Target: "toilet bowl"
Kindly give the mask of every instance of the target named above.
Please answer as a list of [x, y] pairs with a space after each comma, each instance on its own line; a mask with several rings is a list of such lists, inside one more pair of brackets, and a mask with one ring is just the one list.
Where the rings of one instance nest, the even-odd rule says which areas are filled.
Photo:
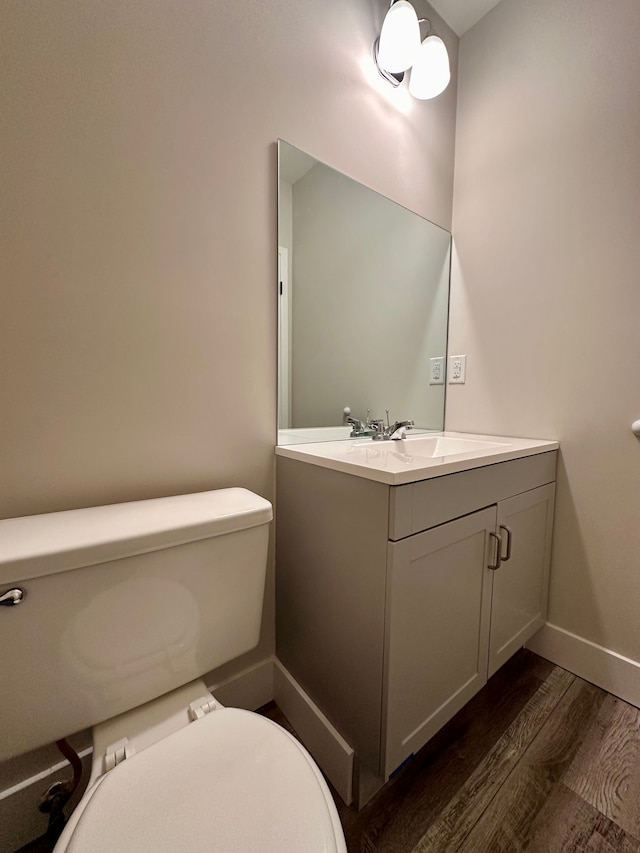
[[93, 853], [204, 850], [245, 853], [342, 853], [346, 850], [337, 813], [324, 779], [306, 750], [282, 728], [255, 713], [233, 708], [220, 708], [120, 764], [98, 779], [84, 795], [55, 847], [55, 853], [86, 851]]
[[0, 761], [92, 725], [94, 746], [90, 784], [56, 845], [55, 853], [207, 850], [246, 853], [345, 853], [346, 847], [335, 805], [321, 773], [303, 746], [273, 721], [249, 711], [223, 707], [207, 690], [199, 676], [255, 647], [259, 639], [271, 505], [243, 488], [216, 491], [0, 521], [0, 596], [12, 589], [18, 604], [0, 610], [0, 643], [9, 662], [2, 685], [13, 702], [0, 705]]

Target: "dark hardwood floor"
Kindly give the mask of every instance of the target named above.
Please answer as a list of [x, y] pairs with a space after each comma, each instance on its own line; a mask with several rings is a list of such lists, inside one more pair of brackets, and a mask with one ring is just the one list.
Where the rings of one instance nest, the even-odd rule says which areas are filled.
[[[576, 850], [591, 853], [640, 853], [640, 711], [592, 685], [523, 649], [489, 681], [485, 688], [407, 764], [361, 812], [347, 808], [334, 793], [350, 853], [520, 853], [571, 853]], [[291, 727], [273, 702], [260, 711], [292, 731]]]

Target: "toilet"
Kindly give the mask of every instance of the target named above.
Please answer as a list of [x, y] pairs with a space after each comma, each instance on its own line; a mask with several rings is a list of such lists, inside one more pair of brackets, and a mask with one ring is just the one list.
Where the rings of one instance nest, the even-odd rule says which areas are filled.
[[92, 726], [93, 756], [89, 786], [55, 846], [55, 853], [159, 853], [206, 849], [223, 853], [347, 853], [335, 804], [319, 769], [301, 744], [273, 721], [247, 710], [222, 706], [208, 690], [200, 676], [253, 648], [259, 640], [272, 505], [246, 489], [233, 488], [0, 521], [0, 638], [3, 655], [3, 698], [0, 704], [0, 762]]

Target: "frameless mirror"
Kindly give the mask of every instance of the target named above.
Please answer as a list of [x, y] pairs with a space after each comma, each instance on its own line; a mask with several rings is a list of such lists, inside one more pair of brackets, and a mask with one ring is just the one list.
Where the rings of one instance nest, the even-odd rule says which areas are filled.
[[445, 230], [331, 168], [285, 142], [279, 140], [278, 251], [279, 293], [278, 330], [278, 444], [348, 438], [353, 430], [346, 416], [362, 421], [389, 416], [391, 420], [414, 420], [417, 429], [443, 430], [451, 234]]

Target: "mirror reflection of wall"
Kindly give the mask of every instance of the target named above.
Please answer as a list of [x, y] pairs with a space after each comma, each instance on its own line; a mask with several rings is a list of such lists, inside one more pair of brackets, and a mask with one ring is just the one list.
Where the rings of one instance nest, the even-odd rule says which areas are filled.
[[[279, 142], [279, 267], [281, 286], [279, 321], [279, 443], [297, 440], [296, 431], [310, 440], [348, 436], [349, 430], [343, 427], [343, 408], [348, 405], [356, 418], [383, 417], [388, 408], [391, 420], [412, 419], [420, 429], [442, 430], [444, 415], [444, 384], [430, 384], [430, 358], [445, 357], [447, 324], [450, 253], [450, 233], [286, 144]], [[340, 431], [317, 429], [340, 426]]]

